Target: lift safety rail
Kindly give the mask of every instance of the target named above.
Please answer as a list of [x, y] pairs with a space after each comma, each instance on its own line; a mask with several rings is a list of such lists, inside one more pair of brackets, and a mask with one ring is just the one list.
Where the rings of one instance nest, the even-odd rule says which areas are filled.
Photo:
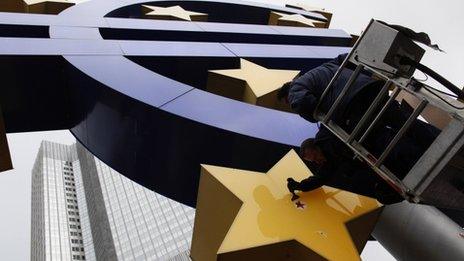
[[[411, 202], [428, 204], [440, 207], [464, 210], [464, 104], [439, 91], [417, 81], [412, 76], [419, 63], [425, 51], [409, 37], [397, 27], [388, 25], [376, 20], [372, 20], [342, 64], [322, 95], [313, 116], [346, 144], [355, 153], [356, 157], [363, 159], [377, 174], [387, 182], [406, 199]], [[401, 180], [384, 165], [385, 161], [392, 151], [414, 122], [419, 115], [442, 131], [410, 170], [405, 177]], [[352, 131], [348, 133], [334, 121], [333, 116], [359, 75], [366, 71], [376, 78], [385, 80], [385, 84]], [[375, 157], [363, 144], [368, 136], [377, 125], [389, 106], [393, 101], [401, 99], [414, 109], [408, 118], [385, 147], [383, 152]], [[343, 69], [351, 63], [356, 66], [351, 76], [330, 108], [322, 109], [321, 103], [331, 94], [335, 82]], [[403, 63], [405, 57], [409, 62]], [[384, 101], [387, 94], [388, 100]], [[457, 96], [462, 98], [461, 93]]]

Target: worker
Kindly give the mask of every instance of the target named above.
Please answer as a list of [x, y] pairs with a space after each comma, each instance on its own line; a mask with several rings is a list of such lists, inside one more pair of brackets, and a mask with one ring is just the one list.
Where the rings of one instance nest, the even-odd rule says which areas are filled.
[[[313, 123], [318, 121], [313, 117], [313, 113], [318, 103], [320, 98], [337, 71], [347, 54], [342, 54], [334, 59], [311, 70], [290, 82], [285, 83], [279, 91], [277, 95], [280, 100], [284, 100], [289, 103], [292, 109], [302, 117]], [[339, 108], [333, 115], [333, 120], [339, 122], [341, 126], [346, 124], [339, 120], [345, 119], [348, 106], [356, 97], [360, 100], [372, 100], [380, 90], [384, 81], [375, 80], [364, 70], [358, 77], [343, 100]], [[321, 105], [321, 109], [326, 111], [333, 104], [353, 72], [350, 68], [344, 68], [337, 79], [334, 83], [331, 90], [326, 97]], [[348, 113], [354, 113], [351, 109]]]
[[[345, 58], [348, 54], [342, 54], [334, 59], [315, 68], [290, 82], [284, 84], [278, 93], [278, 98], [289, 103], [292, 109], [302, 117], [311, 122], [317, 122], [313, 114], [322, 94], [325, 90]], [[384, 163], [398, 178], [402, 179], [439, 134], [439, 130], [428, 124], [416, 119], [412, 124], [410, 129], [392, 150]], [[335, 122], [348, 133], [353, 130], [381, 89], [385, 82], [380, 80], [375, 80], [366, 72], [361, 72], [331, 118]], [[394, 101], [389, 106], [379, 122], [374, 128], [363, 144], [375, 157], [379, 157], [402, 126], [408, 117], [408, 112], [404, 110], [398, 102]], [[338, 78], [334, 83], [331, 90], [326, 96], [320, 106], [323, 111], [327, 111], [335, 101], [353, 72], [350, 68], [343, 68]], [[381, 102], [385, 102], [389, 98], [386, 93]]]
[[304, 192], [313, 190], [325, 185], [349, 191], [355, 193], [371, 197], [376, 198], [383, 204], [390, 204], [402, 201], [402, 197], [389, 187], [385, 182], [372, 172], [368, 166], [359, 160], [353, 159], [354, 153], [327, 129], [323, 126], [315, 138], [305, 139], [300, 148], [300, 155], [305, 161], [309, 162], [314, 175], [300, 182], [295, 181], [291, 178], [288, 179], [288, 187], [290, 191], [302, 191]]

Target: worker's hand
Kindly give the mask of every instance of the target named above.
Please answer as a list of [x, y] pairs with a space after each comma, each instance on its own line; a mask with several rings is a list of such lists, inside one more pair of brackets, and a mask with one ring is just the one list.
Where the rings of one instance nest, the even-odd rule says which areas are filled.
[[296, 181], [292, 178], [288, 178], [287, 181], [287, 187], [292, 194], [295, 190], [299, 190], [299, 187], [300, 183]]

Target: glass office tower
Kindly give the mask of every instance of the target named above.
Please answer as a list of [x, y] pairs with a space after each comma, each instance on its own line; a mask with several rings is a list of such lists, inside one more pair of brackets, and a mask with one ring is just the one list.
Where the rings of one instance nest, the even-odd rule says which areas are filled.
[[117, 173], [95, 157], [79, 144], [69, 146], [43, 141], [33, 169], [32, 185], [31, 260], [190, 260], [188, 256], [195, 210], [148, 190]]

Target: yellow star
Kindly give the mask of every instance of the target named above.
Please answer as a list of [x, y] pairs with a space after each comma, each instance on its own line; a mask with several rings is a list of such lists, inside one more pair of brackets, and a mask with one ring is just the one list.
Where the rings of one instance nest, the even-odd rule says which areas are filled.
[[208, 16], [207, 14], [203, 13], [189, 11], [184, 9], [180, 6], [162, 7], [152, 6], [146, 5], [142, 5], [142, 9], [144, 10], [145, 16], [155, 19], [166, 20], [173, 20], [196, 21], [206, 21]]
[[25, 12], [29, 13], [50, 14], [57, 14], [66, 9], [76, 4], [76, 1], [83, 2], [79, 0], [1, 0], [0, 7], [0, 11], [15, 12]]
[[22, 1], [18, 0], [4, 0], [0, 1], [0, 11], [3, 12], [24, 12], [24, 4]]
[[26, 12], [32, 13], [51, 14], [57, 14], [66, 9], [74, 5], [75, 5], [76, 1], [68, 0], [23, 0], [26, 4]]
[[326, 23], [321, 21], [316, 20], [305, 17], [303, 15], [297, 14], [286, 14], [273, 11], [271, 11], [269, 20], [269, 24], [272, 25], [290, 26], [301, 27], [311, 27], [324, 28], [326, 27]]
[[380, 204], [376, 200], [326, 186], [307, 193], [300, 193], [300, 198], [296, 203], [291, 201], [291, 195], [286, 187], [286, 178], [291, 177], [299, 181], [312, 174], [294, 151], [292, 150], [266, 173], [262, 173], [207, 165], [202, 165], [202, 174], [200, 183], [191, 253], [193, 260], [317, 260], [360, 260], [359, 254], [364, 246], [375, 223]]
[[318, 13], [322, 15], [328, 20], [327, 25], [327, 29], [329, 25], [333, 14], [325, 9], [325, 8], [316, 7], [307, 5], [308, 4], [301, 3], [297, 3], [295, 4], [286, 4], [286, 7], [299, 9], [302, 10], [306, 10], [306, 11]]
[[300, 71], [288, 70], [284, 70], [268, 69], [251, 62], [244, 59], [240, 59], [240, 69], [210, 70], [208, 77], [207, 90], [213, 93], [252, 104], [258, 105], [271, 108], [285, 110], [289, 110], [284, 103], [278, 102], [276, 93], [283, 84], [290, 81], [298, 75]]

